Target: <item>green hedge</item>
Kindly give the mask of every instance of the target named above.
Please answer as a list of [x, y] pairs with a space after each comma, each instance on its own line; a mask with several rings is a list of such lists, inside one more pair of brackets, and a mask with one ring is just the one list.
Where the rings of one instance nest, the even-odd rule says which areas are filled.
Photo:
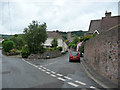
[[7, 52], [8, 52], [12, 49], [13, 49], [14, 46], [14, 42], [10, 40], [6, 40], [8, 41], [4, 41], [3, 46], [4, 51]]
[[27, 58], [30, 54], [30, 52], [28, 46], [24, 46], [24, 48], [23, 46], [21, 52], [22, 58]]

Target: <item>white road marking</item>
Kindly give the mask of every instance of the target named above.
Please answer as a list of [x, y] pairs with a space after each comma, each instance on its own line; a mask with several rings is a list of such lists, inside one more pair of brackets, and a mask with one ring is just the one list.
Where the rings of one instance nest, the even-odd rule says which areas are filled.
[[76, 81], [74, 82], [78, 83], [82, 85], [86, 85], [87, 84], [80, 81]]
[[45, 69], [47, 68], [43, 67], [41, 68]]
[[52, 70], [51, 73], [55, 74], [54, 70], [53, 72]]
[[68, 84], [74, 86], [75, 87], [77, 87], [80, 86], [71, 82], [67, 82]]
[[23, 57], [22, 60], [24, 60]]
[[46, 71], [44, 70], [42, 69], [42, 71]]
[[96, 88], [94, 86], [90, 86], [90, 88]]
[[65, 76], [63, 77], [70, 80], [72, 80], [72, 78]]
[[39, 67], [35, 65], [36, 69], [37, 68]]
[[58, 77], [57, 79], [64, 81], [67, 81], [65, 79]]
[[39, 66], [42, 67], [44, 66]]
[[50, 74], [50, 72], [45, 72], [48, 74]]
[[51, 71], [52, 70], [46, 69], [47, 71]]
[[56, 63], [57, 61], [54, 62], [43, 65], [44, 66], [46, 66]]
[[41, 71], [41, 68], [37, 68], [40, 69]]
[[56, 75], [51, 74], [52, 77], [56, 77]]
[[64, 76], [61, 74], [56, 74], [59, 76]]

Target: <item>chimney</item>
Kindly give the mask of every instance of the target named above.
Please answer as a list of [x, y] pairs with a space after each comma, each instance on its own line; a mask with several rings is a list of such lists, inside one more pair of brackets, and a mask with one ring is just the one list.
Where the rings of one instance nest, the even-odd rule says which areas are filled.
[[56, 30], [57, 33], [59, 33], [59, 30]]
[[106, 10], [105, 15], [105, 17], [111, 17], [111, 12], [107, 12]]

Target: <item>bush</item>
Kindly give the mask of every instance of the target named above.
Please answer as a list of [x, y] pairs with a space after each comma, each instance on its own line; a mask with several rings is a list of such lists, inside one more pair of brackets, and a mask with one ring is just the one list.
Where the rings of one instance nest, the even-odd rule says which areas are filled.
[[5, 41], [4, 40], [3, 47], [4, 51], [7, 52], [9, 52], [12, 48], [13, 50], [14, 44], [14, 42], [9, 40]]
[[24, 46], [24, 48], [23, 46], [21, 52], [22, 58], [27, 58], [30, 54], [30, 52], [28, 46]]
[[84, 41], [80, 47], [79, 46], [79, 51], [82, 53], [84, 53]]
[[47, 50], [46, 49], [42, 47], [40, 51], [38, 52], [43, 53]]
[[21, 53], [16, 49], [12, 49], [11, 51], [10, 49], [10, 54], [12, 55], [16, 55]]
[[72, 49], [76, 50], [77, 46], [76, 44], [73, 44], [71, 45]]
[[61, 51], [62, 51], [62, 47], [58, 47], [58, 50]]

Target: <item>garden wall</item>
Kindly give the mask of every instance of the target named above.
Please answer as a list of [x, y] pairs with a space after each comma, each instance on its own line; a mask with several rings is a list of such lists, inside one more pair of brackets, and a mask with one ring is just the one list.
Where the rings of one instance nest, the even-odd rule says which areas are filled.
[[95, 37], [90, 39], [91, 40], [86, 41], [84, 51], [84, 59], [86, 63], [90, 66], [97, 72], [108, 79], [117, 84], [118, 84], [118, 62], [119, 64], [118, 55], [118, 42], [119, 44], [118, 37], [118, 27], [117, 27], [113, 29], [108, 31], [103, 32]]
[[46, 58], [47, 52], [49, 54], [50, 58], [54, 58], [62, 55], [61, 53], [62, 52], [58, 50], [54, 50], [52, 51], [47, 51], [41, 54], [32, 54], [29, 56], [27, 57], [30, 59], [45, 59]]

